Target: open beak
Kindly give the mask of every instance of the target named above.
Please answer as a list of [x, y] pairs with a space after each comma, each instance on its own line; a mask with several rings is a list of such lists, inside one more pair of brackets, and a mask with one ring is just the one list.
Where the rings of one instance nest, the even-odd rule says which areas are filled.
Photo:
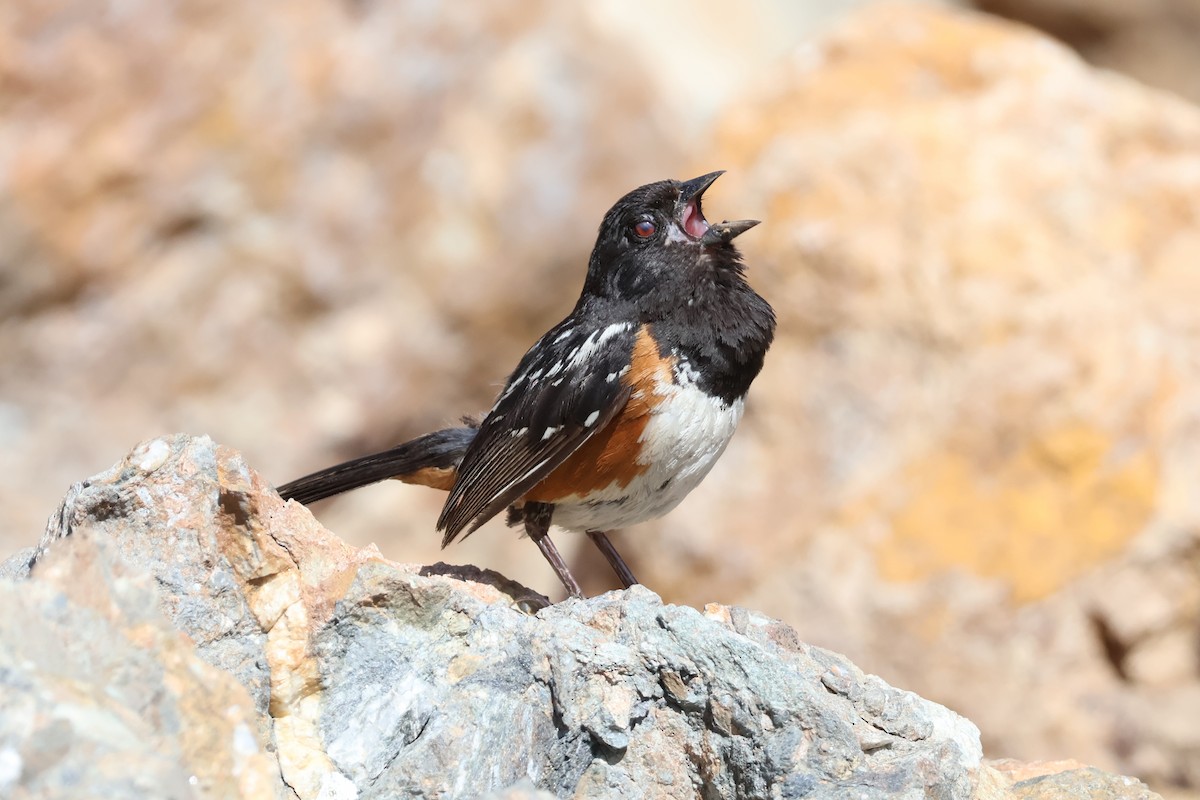
[[723, 174], [725, 170], [718, 170], [684, 182], [680, 186], [680, 195], [676, 211], [682, 211], [686, 204], [694, 200], [698, 203], [704, 191], [710, 186]]
[[701, 201], [704, 191], [723, 174], [724, 170], [718, 170], [684, 182], [680, 186], [680, 194], [676, 208], [676, 217], [683, 231], [690, 237], [705, 245], [727, 242], [758, 224], [757, 220], [726, 221], [711, 226], [702, 214]]

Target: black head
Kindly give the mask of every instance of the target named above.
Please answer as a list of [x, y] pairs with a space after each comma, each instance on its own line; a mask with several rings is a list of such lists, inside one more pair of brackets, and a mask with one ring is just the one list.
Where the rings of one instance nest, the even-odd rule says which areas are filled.
[[731, 280], [741, 281], [742, 261], [731, 240], [759, 223], [755, 219], [710, 224], [704, 217], [701, 207], [702, 193], [724, 172], [716, 171], [685, 182], [666, 180], [639, 187], [621, 198], [605, 215], [590, 261], [581, 303], [606, 300], [630, 301], [639, 306], [681, 301], [692, 289]]

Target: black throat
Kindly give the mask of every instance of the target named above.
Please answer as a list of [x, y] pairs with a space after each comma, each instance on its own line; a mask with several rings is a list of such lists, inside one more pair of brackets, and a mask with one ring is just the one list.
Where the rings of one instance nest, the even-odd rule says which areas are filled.
[[720, 280], [695, 286], [686, 302], [651, 323], [653, 335], [666, 355], [676, 355], [678, 380], [693, 380], [700, 389], [730, 404], [743, 397], [763, 366], [764, 357], [773, 339], [775, 324], [775, 315], [769, 304], [737, 274], [731, 281]]
[[654, 287], [632, 298], [617, 292], [602, 297], [586, 291], [574, 313], [578, 317], [592, 319], [597, 326], [617, 320], [648, 325], [663, 355], [676, 358], [676, 381], [693, 383], [707, 393], [729, 404], [743, 397], [763, 366], [764, 357], [773, 339], [776, 322], [771, 306], [750, 287], [743, 277], [740, 264], [727, 264], [720, 268], [659, 272]]

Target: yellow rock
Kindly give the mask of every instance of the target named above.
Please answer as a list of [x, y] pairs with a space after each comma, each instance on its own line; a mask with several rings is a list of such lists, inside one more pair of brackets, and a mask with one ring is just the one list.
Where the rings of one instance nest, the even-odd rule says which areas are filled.
[[900, 468], [889, 496], [902, 498], [892, 507], [879, 509], [890, 522], [892, 534], [877, 547], [880, 574], [888, 580], [918, 580], [955, 567], [981, 577], [1005, 580], [1017, 601], [1036, 600], [1062, 587], [1087, 570], [1122, 551], [1130, 539], [1142, 531], [1155, 506], [1158, 489], [1158, 467], [1154, 456], [1145, 447], [1116, 457], [1114, 444], [1105, 432], [1077, 424], [1047, 432], [998, 464], [984, 464], [961, 453], [939, 452]]

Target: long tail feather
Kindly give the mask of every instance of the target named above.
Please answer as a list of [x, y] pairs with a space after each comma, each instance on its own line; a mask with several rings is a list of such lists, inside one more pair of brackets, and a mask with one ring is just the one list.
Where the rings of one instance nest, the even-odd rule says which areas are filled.
[[466, 449], [476, 434], [476, 429], [471, 426], [441, 430], [427, 434], [382, 452], [357, 458], [319, 471], [280, 486], [276, 489], [284, 499], [292, 499], [307, 504], [389, 478], [447, 489], [454, 479], [454, 475]]

